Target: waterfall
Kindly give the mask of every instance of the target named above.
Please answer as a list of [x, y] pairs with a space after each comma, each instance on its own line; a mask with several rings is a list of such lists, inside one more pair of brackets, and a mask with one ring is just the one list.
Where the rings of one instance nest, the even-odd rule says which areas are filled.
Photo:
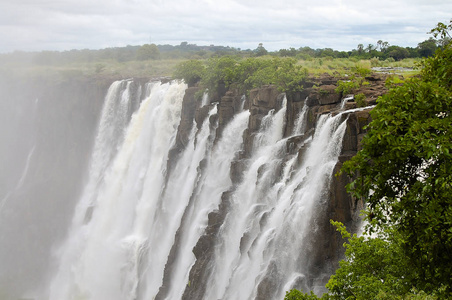
[[[295, 120], [291, 136], [284, 137], [287, 110], [287, 99], [283, 99], [281, 107], [270, 110], [261, 120], [259, 129], [253, 136], [251, 153], [245, 157], [243, 136], [249, 128], [250, 110], [244, 109], [245, 97], [241, 98], [239, 108], [219, 133], [220, 104], [209, 104], [207, 93], [196, 104], [197, 109], [207, 111], [204, 119], [194, 118], [188, 132], [188, 142], [178, 149], [177, 137], [186, 85], [175, 81], [167, 83], [154, 82], [147, 84], [144, 99], [135, 112], [132, 103], [131, 80], [113, 82], [106, 95], [90, 163], [89, 176], [74, 212], [71, 226], [66, 239], [54, 252], [59, 267], [53, 273], [48, 292], [50, 300], [73, 299], [117, 300], [148, 299], [187, 299], [186, 290], [204, 284], [202, 299], [283, 299], [285, 291], [293, 287], [311, 287], [307, 280], [309, 270], [305, 267], [307, 259], [304, 249], [312, 236], [312, 222], [318, 206], [328, 200], [327, 192], [341, 149], [346, 123], [343, 113], [320, 115], [313, 136], [306, 135], [308, 107], [304, 105]], [[193, 250], [204, 239], [212, 214], [221, 210], [224, 217], [213, 240], [204, 246], [211, 252], [205, 270], [208, 275], [206, 282], [191, 282], [192, 271], [198, 259]], [[305, 148], [303, 157], [296, 151], [288, 153], [287, 146], [291, 138], [301, 139], [296, 149]], [[231, 165], [239, 163], [243, 170], [233, 181]]]
[[[60, 267], [51, 285], [50, 299], [69, 299], [75, 297], [89, 297], [93, 299], [133, 299], [134, 289], [130, 285], [134, 285], [129, 268], [138, 268], [137, 261], [131, 261], [134, 252], [146, 246], [152, 219], [141, 217], [142, 213], [148, 211], [151, 216], [155, 210], [164, 178], [167, 154], [173, 143], [179, 121], [182, 96], [185, 89], [185, 85], [154, 83], [147, 98], [142, 102], [138, 111], [133, 116], [126, 130], [124, 126], [124, 115], [110, 107], [125, 104], [127, 97], [115, 97], [119, 83], [115, 83], [107, 95], [94, 151], [89, 183], [76, 209], [75, 216], [68, 240], [59, 251]], [[96, 149], [112, 148], [118, 143], [117, 154], [106, 167], [103, 163], [105, 158], [101, 155], [96, 155]], [[114, 131], [120, 136], [112, 140], [108, 137]], [[114, 128], [104, 131], [104, 125]], [[94, 191], [89, 187], [96, 184]]]

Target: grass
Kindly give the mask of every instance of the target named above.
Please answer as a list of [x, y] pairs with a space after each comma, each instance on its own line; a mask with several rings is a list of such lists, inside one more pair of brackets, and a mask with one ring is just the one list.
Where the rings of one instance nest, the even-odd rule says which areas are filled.
[[183, 60], [181, 59], [168, 59], [166, 60], [158, 60], [136, 61], [118, 62], [115, 60], [107, 60], [92, 62], [73, 63], [54, 65], [43, 65], [28, 63], [8, 62], [0, 64], [0, 72], [15, 76], [46, 77], [52, 79], [64, 78], [69, 77], [73, 78], [82, 77], [112, 77], [118, 79], [122, 79], [134, 77], [139, 77], [150, 78], [171, 76], [175, 66]]
[[[34, 64], [30, 62], [10, 62], [4, 61], [0, 62], [0, 71], [10, 75], [40, 77], [44, 76], [50, 79], [56, 80], [64, 78], [89, 77], [105, 77], [117, 79], [136, 77], [151, 78], [171, 76], [176, 65], [186, 59], [170, 59], [120, 62], [116, 60], [112, 59], [110, 60], [105, 60], [89, 62], [71, 63], [55, 65], [44, 65]], [[414, 68], [420, 59], [407, 59], [400, 61], [379, 61], [378, 59], [366, 60], [362, 60], [354, 58], [337, 58], [326, 57], [322, 58], [315, 58], [304, 60], [299, 60], [298, 64], [308, 69], [309, 74], [315, 76], [325, 73], [336, 76], [343, 76], [350, 75], [356, 67], [368, 69], [377, 64], [381, 67], [389, 67], [394, 68], [398, 67], [409, 68]], [[418, 70], [407, 71], [402, 74], [407, 77], [418, 74]], [[271, 56], [266, 56], [261, 59], [271, 58]]]
[[[337, 75], [342, 76], [349, 75], [352, 69], [358, 67], [360, 68], [371, 69], [372, 65], [372, 60], [359, 60], [352, 58], [315, 58], [308, 60], [301, 60], [297, 63], [308, 69], [308, 73], [314, 75], [318, 75], [326, 73], [332, 75]], [[385, 67], [394, 68], [398, 67], [409, 68], [414, 68], [420, 60], [418, 59], [403, 59], [405, 60], [392, 62], [390, 61], [379, 61], [379, 67]], [[419, 73], [419, 71], [414, 69], [411, 71], [404, 71], [403, 74], [406, 75], [411, 76]]]

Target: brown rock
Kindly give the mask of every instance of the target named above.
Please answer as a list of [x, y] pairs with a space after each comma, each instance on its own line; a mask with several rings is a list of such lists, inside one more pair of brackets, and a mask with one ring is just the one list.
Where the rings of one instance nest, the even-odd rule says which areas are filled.
[[180, 149], [184, 148], [188, 142], [188, 138], [193, 124], [193, 120], [195, 116], [196, 106], [197, 108], [197, 102], [195, 98], [195, 94], [200, 89], [197, 87], [191, 87], [186, 89], [182, 104], [181, 117], [181, 121], [180, 121], [176, 138], [176, 147]]
[[251, 90], [249, 94], [250, 102], [253, 106], [258, 106], [267, 108], [272, 109], [279, 109], [279, 107], [277, 107], [277, 98], [279, 94], [279, 93], [276, 87], [272, 85], [268, 85], [260, 88]]
[[319, 101], [320, 105], [323, 105], [340, 103], [341, 99], [341, 95], [335, 92], [336, 86], [334, 85], [323, 85], [321, 86], [320, 86], [318, 91], [319, 93]]

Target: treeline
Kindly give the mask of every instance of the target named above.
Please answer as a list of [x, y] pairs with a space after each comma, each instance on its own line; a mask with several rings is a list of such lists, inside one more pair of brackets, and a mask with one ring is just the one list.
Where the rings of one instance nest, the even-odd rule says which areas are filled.
[[74, 63], [86, 63], [110, 60], [121, 62], [148, 60], [173, 59], [201, 59], [214, 56], [237, 55], [249, 55], [253, 50], [242, 50], [227, 46], [217, 46], [213, 45], [207, 46], [199, 46], [194, 44], [190, 44], [183, 42], [179, 45], [164, 45], [146, 44], [139, 46], [132, 46], [108, 48], [97, 50], [84, 49], [80, 50], [58, 51], [25, 52], [21, 51], [16, 51], [12, 53], [0, 54], [0, 62], [17, 62], [30, 63], [40, 65], [60, 65]]
[[282, 49], [277, 52], [278, 56], [296, 57], [299, 59], [304, 59], [324, 57], [339, 58], [345, 58], [356, 57], [362, 59], [366, 59], [377, 58], [381, 60], [392, 59], [396, 61], [408, 58], [423, 58], [432, 56], [438, 48], [442, 47], [445, 41], [431, 38], [418, 44], [418, 47], [403, 47], [395, 45], [391, 45], [387, 42], [380, 40], [375, 44], [369, 44], [365, 46], [362, 44], [358, 44], [357, 48], [350, 51], [338, 51], [330, 48], [318, 49], [313, 49], [309, 47]]
[[183, 41], [179, 46], [147, 44], [139, 46], [132, 46], [109, 48], [97, 50], [82, 49], [84, 50], [56, 51], [26, 52], [18, 51], [6, 54], [0, 54], [0, 62], [21, 62], [42, 65], [60, 65], [74, 63], [86, 63], [110, 60], [122, 62], [145, 60], [176, 59], [204, 59], [223, 56], [254, 57], [267, 55], [283, 57], [292, 57], [298, 59], [308, 60], [312, 58], [348, 58], [353, 57], [361, 59], [367, 59], [376, 58], [380, 60], [401, 60], [407, 58], [422, 58], [432, 56], [436, 50], [448, 42], [447, 38], [437, 40], [431, 38], [420, 43], [415, 47], [401, 47], [379, 40], [375, 45], [371, 44], [366, 45], [360, 44], [356, 48], [349, 51], [339, 51], [331, 48], [317, 49], [306, 47], [283, 49], [273, 52], [267, 51], [261, 42], [256, 49], [243, 49], [226, 46], [200, 46]]
[[211, 57], [205, 61], [197, 60], [188, 60], [177, 65], [173, 76], [178, 79], [182, 79], [190, 86], [198, 84], [202, 91], [208, 91], [210, 96], [214, 99], [220, 96], [222, 90], [229, 88], [232, 85], [242, 93], [246, 93], [253, 88], [259, 87], [263, 85], [272, 84], [276, 85], [281, 91], [292, 92], [302, 89], [301, 82], [308, 76], [308, 70], [297, 64], [296, 58], [287, 58], [274, 57], [270, 59], [261, 59], [253, 57], [249, 57], [244, 59], [233, 56], [223, 56], [221, 57]]

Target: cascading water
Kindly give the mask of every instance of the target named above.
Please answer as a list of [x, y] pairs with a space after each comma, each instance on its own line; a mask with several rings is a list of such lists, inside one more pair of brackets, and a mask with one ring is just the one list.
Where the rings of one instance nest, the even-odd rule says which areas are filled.
[[[306, 281], [305, 256], [301, 250], [312, 231], [311, 220], [319, 203], [327, 200], [325, 194], [340, 153], [346, 124], [342, 115], [322, 115], [319, 119], [313, 137], [305, 136], [307, 113], [306, 105], [299, 113], [290, 137], [283, 137], [287, 109], [285, 100], [279, 110], [272, 110], [262, 120], [259, 131], [255, 134], [251, 154], [245, 159], [239, 153], [244, 148], [242, 136], [247, 129], [251, 112], [240, 108], [217, 137], [219, 107], [210, 104], [206, 95], [197, 104], [199, 108], [208, 106], [208, 113], [201, 123], [192, 125], [188, 135], [188, 141], [175, 157], [169, 154], [175, 147], [186, 85], [177, 82], [148, 84], [146, 96], [130, 120], [130, 81], [119, 81], [111, 86], [105, 100], [91, 161], [89, 178], [75, 211], [67, 239], [56, 252], [58, 267], [50, 284], [49, 299], [57, 300], [66, 299], [188, 299], [184, 291], [199, 283], [190, 281], [190, 272], [197, 261], [193, 251], [205, 232], [210, 213], [219, 209], [225, 192], [229, 192], [227, 211], [211, 249], [212, 257], [207, 267], [211, 275], [205, 283], [202, 299], [283, 299], [285, 291], [293, 287], [311, 287]], [[302, 143], [297, 146], [306, 148], [303, 158], [299, 158], [296, 151], [288, 154], [287, 142], [293, 137], [302, 137]], [[237, 183], [230, 179], [231, 164], [241, 159], [245, 170]]]
[[[297, 276], [302, 276], [303, 266], [297, 266], [294, 262], [299, 260], [300, 250], [303, 240], [311, 231], [309, 224], [312, 209], [316, 202], [320, 201], [341, 150], [341, 143], [345, 128], [345, 121], [340, 124], [341, 116], [322, 116], [303, 163], [297, 169], [295, 158], [288, 158], [284, 153], [285, 142], [282, 138], [284, 107], [279, 112], [264, 119], [254, 147], [255, 151], [250, 161], [242, 182], [233, 194], [232, 207], [221, 229], [221, 242], [217, 250], [214, 268], [206, 299], [252, 299], [257, 296], [259, 284], [265, 280], [277, 281], [277, 285], [272, 286], [273, 294], [266, 293], [265, 297], [279, 299], [283, 299], [285, 290], [292, 288], [289, 283]], [[296, 134], [300, 132], [306, 113], [305, 107], [300, 113], [294, 132]], [[282, 176], [278, 176], [277, 169], [282, 166]]]

